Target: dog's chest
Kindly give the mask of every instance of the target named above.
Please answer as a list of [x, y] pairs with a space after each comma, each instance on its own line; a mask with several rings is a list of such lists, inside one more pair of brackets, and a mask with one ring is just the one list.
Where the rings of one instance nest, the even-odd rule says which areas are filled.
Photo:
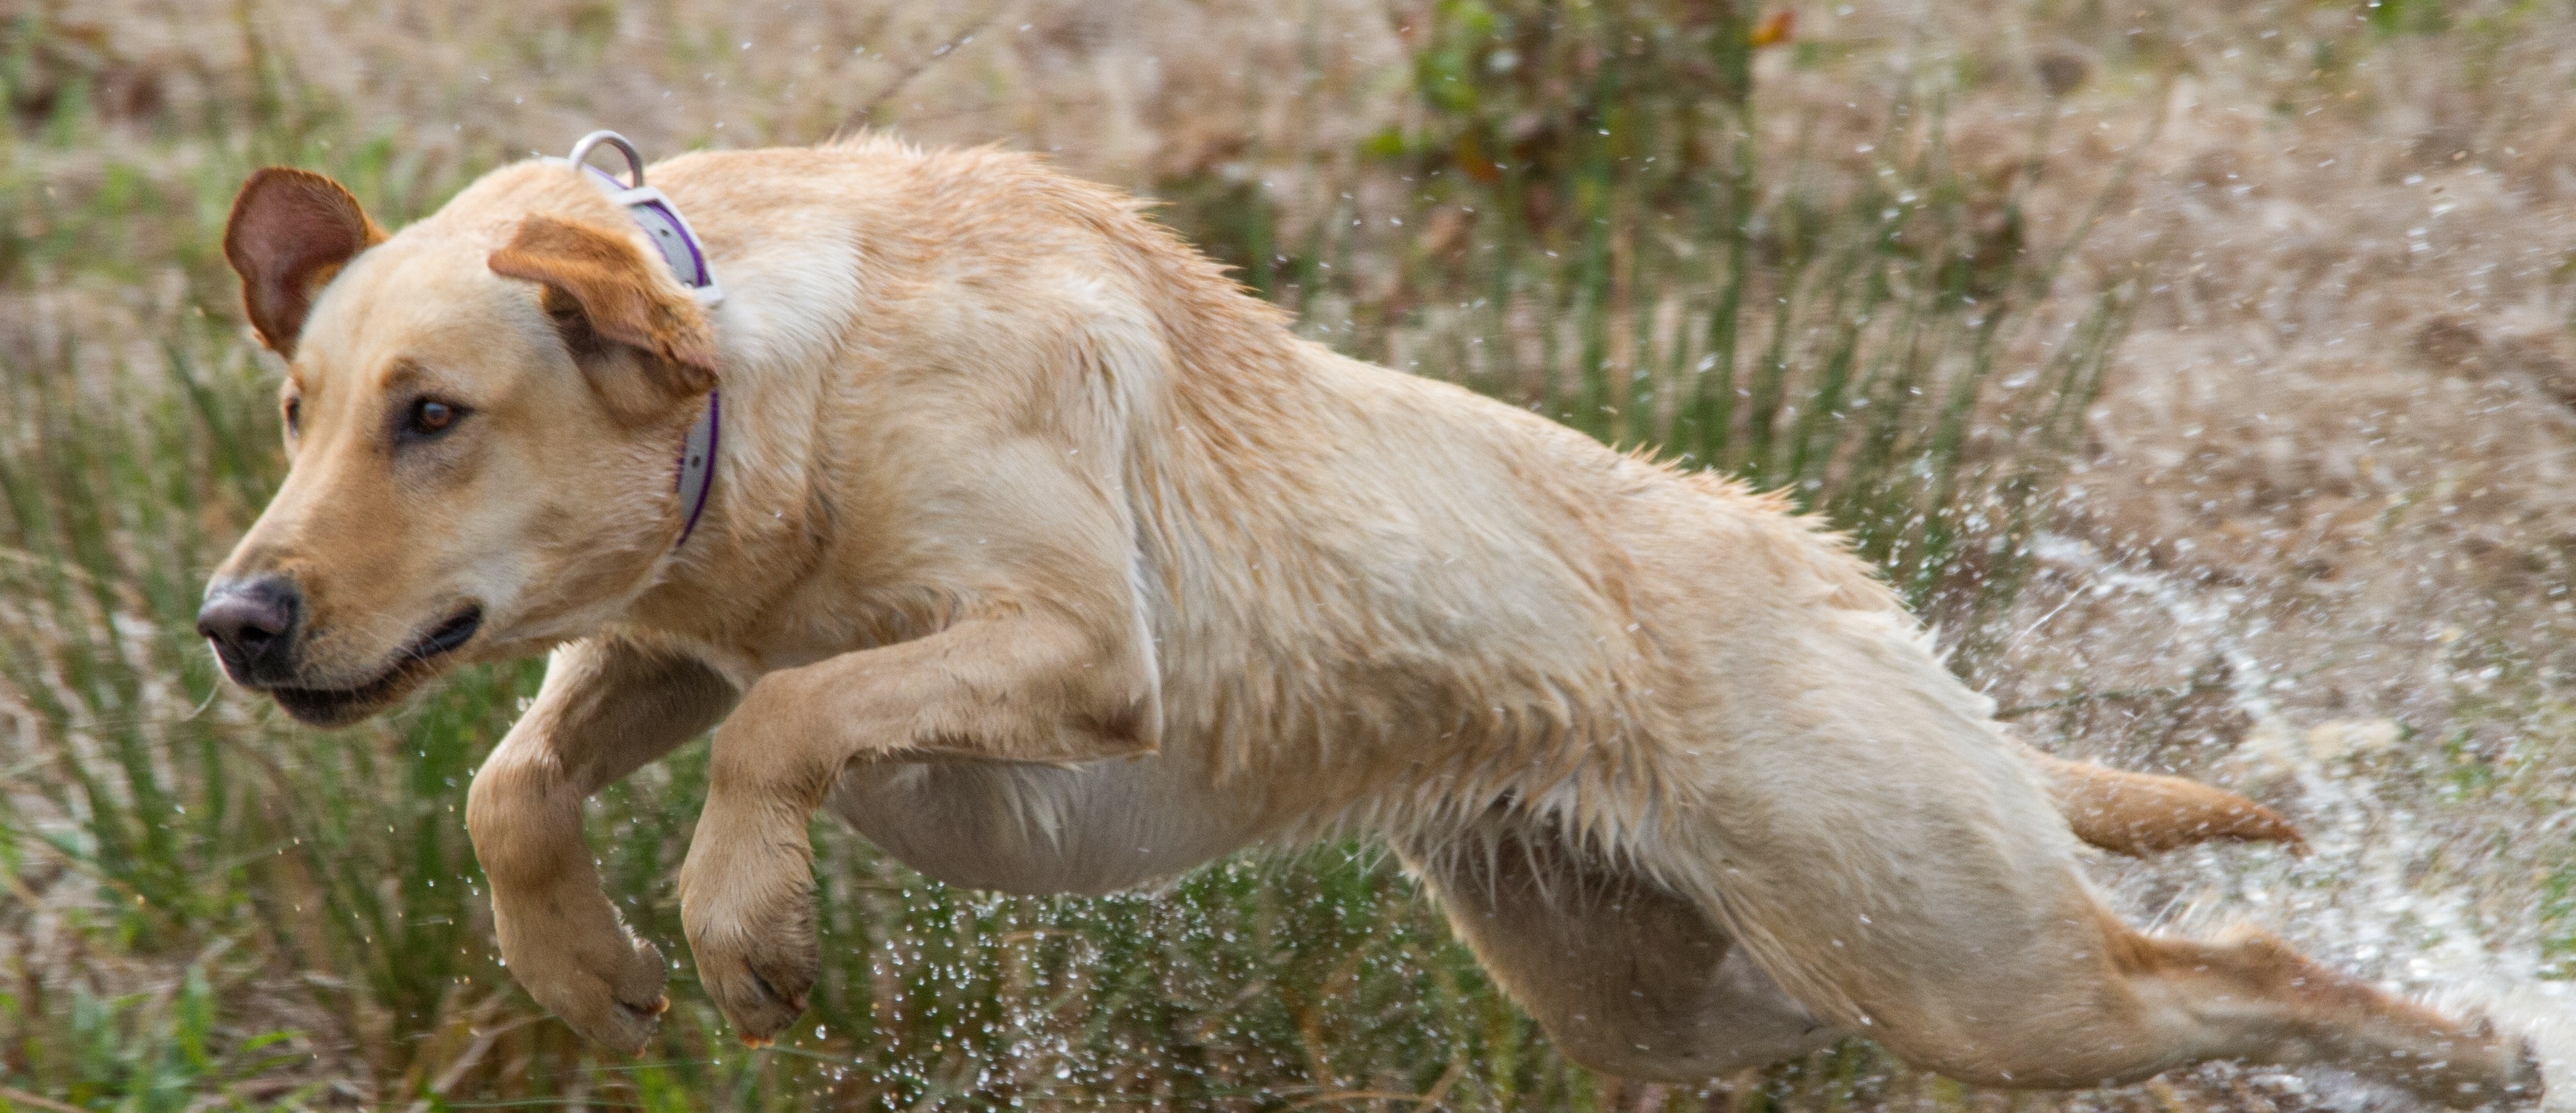
[[1255, 838], [1244, 809], [1191, 769], [1199, 764], [1166, 755], [1067, 767], [973, 763], [878, 763], [855, 766], [844, 776], [831, 805], [856, 829], [909, 866], [951, 884], [1029, 894], [1103, 894], [1154, 883], [1242, 847]]
[[856, 624], [831, 620], [817, 607], [803, 611], [806, 617], [761, 631], [757, 638], [726, 640], [664, 635], [674, 647], [714, 669], [736, 688], [747, 691], [762, 675], [815, 664], [871, 645], [855, 628]]

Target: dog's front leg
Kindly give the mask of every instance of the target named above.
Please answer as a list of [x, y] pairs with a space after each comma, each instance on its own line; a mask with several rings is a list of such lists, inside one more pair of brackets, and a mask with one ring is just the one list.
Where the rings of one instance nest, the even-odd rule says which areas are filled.
[[819, 967], [812, 917], [809, 821], [849, 763], [874, 757], [1066, 762], [1149, 752], [1161, 735], [1155, 673], [1142, 633], [1105, 633], [1069, 613], [1041, 608], [964, 622], [919, 640], [858, 652], [763, 677], [715, 736], [707, 798], [681, 877], [682, 918], [703, 986], [749, 1044], [767, 1043], [800, 1014]]
[[658, 1025], [666, 967], [658, 948], [631, 935], [601, 887], [581, 822], [586, 797], [662, 755], [719, 720], [738, 698], [737, 690], [699, 662], [649, 652], [620, 641], [594, 640], [570, 645], [553, 655], [539, 696], [477, 773], [469, 790], [467, 825], [489, 885], [500, 947], [511, 973], [541, 1003], [582, 1035], [631, 1054], [641, 1052]]

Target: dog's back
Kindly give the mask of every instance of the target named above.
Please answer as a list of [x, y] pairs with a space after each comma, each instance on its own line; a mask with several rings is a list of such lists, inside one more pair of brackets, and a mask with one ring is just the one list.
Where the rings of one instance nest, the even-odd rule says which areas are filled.
[[[818, 440], [849, 445], [829, 483], [837, 512], [857, 521], [889, 520], [926, 485], [919, 462], [973, 451], [982, 430], [1014, 420], [1067, 424], [1067, 449], [1115, 508], [1160, 669], [1165, 759], [1190, 763], [1228, 796], [1248, 833], [1301, 833], [1352, 820], [1416, 827], [1466, 821], [1507, 799], [1613, 841], [1633, 835], [1645, 815], [1707, 789], [1726, 747], [1752, 742], [1722, 734], [1749, 694], [1799, 687], [1835, 643], [1900, 662], [1892, 677], [1981, 721], [1984, 707], [1929, 660], [1896, 598], [1842, 544], [1775, 496], [1610, 449], [1559, 424], [1456, 387], [1352, 360], [1290, 334], [1284, 318], [1120, 195], [1003, 151], [926, 152], [866, 138], [824, 149], [693, 154], [655, 168], [656, 178], [699, 198], [712, 237], [753, 241], [780, 222], [834, 228], [826, 251], [770, 268], [804, 274], [807, 297], [747, 307], [768, 316], [766, 336], [839, 337], [858, 351], [839, 363], [780, 342], [777, 366], [729, 368], [733, 376], [844, 373], [848, 380], [773, 392], [813, 410]], [[850, 625], [892, 642], [942, 622], [940, 591], [891, 589], [864, 603], [818, 598], [807, 622], [835, 639]], [[954, 537], [886, 541], [860, 558], [883, 581], [965, 565]], [[846, 278], [813, 278], [819, 260], [850, 269]], [[2101, 794], [2112, 782], [2077, 780], [2073, 790]]]

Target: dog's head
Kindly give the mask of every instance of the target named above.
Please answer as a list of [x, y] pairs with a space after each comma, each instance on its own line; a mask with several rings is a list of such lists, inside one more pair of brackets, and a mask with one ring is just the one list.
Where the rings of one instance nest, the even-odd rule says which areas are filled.
[[611, 203], [561, 165], [527, 164], [492, 174], [428, 220], [389, 237], [336, 181], [300, 170], [262, 169], [240, 191], [225, 236], [226, 255], [242, 279], [247, 316], [263, 343], [288, 361], [280, 401], [291, 468], [274, 499], [210, 581], [199, 625], [233, 680], [269, 694], [300, 721], [333, 726], [365, 718], [456, 662], [525, 655], [591, 632], [643, 590], [677, 533], [674, 456], [714, 383], [715, 348], [707, 319]]

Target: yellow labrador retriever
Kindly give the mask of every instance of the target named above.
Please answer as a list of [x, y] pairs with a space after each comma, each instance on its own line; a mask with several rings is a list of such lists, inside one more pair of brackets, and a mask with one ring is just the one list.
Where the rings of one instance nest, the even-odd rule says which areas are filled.
[[494, 170], [425, 221], [389, 236], [327, 177], [264, 169], [242, 189], [225, 238], [257, 334], [284, 359], [290, 475], [210, 585], [201, 624], [231, 676], [314, 725], [359, 720], [455, 664], [553, 653], [541, 694], [474, 779], [468, 816], [510, 972], [573, 1028], [621, 1050], [644, 1047], [665, 1004], [662, 954], [628, 932], [600, 888], [580, 824], [585, 797], [713, 727], [710, 787], [679, 883], [686, 931], [703, 985], [747, 1040], [766, 1041], [797, 1017], [816, 972], [807, 817], [827, 805], [895, 856], [948, 883], [1027, 893], [1104, 893], [1164, 878], [1240, 848], [1363, 830], [1389, 838], [1503, 985], [1576, 1060], [1638, 1079], [1699, 1079], [1865, 1034], [1914, 1064], [1984, 1086], [2094, 1087], [2209, 1059], [2335, 1063], [2455, 1106], [2540, 1094], [2534, 1057], [2520, 1038], [2387, 995], [2256, 933], [2210, 943], [2138, 934], [2110, 913], [2082, 875], [2078, 839], [2137, 853], [2214, 837], [2295, 838], [2275, 815], [2205, 786], [2051, 761], [2010, 741], [1862, 562], [1773, 497], [1636, 457], [1469, 391], [1350, 360], [1309, 342], [1123, 196], [1004, 152], [926, 153], [866, 138], [820, 148], [691, 154], [649, 168], [657, 194], [549, 159]]

